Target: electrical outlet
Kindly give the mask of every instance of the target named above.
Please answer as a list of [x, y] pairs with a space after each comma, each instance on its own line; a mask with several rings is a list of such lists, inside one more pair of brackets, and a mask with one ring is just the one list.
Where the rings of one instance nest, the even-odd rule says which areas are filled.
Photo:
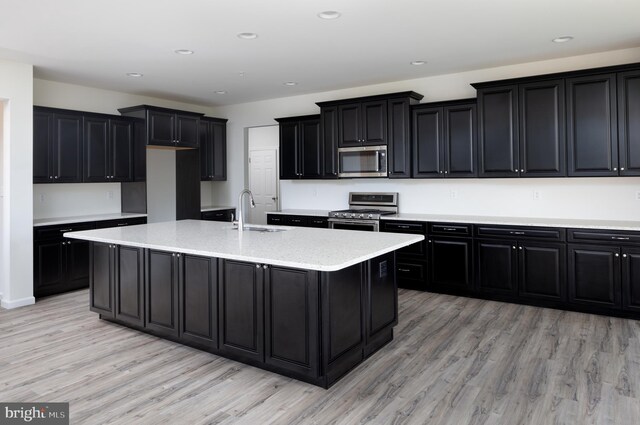
[[44, 203], [46, 198], [45, 195], [46, 194], [40, 194], [39, 197], [39, 201], [40, 203]]
[[113, 200], [114, 193], [113, 195], [113, 190], [112, 192], [111, 190], [107, 192], [107, 199], [111, 200], [112, 198]]
[[456, 199], [458, 198], [458, 194], [457, 190], [450, 190], [450, 199]]
[[538, 190], [534, 190], [533, 193], [533, 200], [539, 200], [541, 199], [541, 195], [539, 191]]
[[313, 189], [313, 193], [312, 191], [314, 197], [318, 196], [317, 195], [317, 189]]
[[636, 193], [636, 200], [640, 201], [640, 191], [639, 191], [637, 192]]

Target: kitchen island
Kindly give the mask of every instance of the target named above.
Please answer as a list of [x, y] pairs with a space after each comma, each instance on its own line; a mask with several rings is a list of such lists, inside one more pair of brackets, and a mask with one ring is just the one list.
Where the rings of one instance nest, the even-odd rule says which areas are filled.
[[267, 226], [240, 232], [229, 223], [185, 220], [136, 226], [65, 233], [65, 237], [90, 241], [90, 308], [104, 319], [261, 368], [327, 388], [391, 340], [397, 320], [397, 287], [395, 279], [395, 250], [423, 240], [424, 236], [338, 230]]

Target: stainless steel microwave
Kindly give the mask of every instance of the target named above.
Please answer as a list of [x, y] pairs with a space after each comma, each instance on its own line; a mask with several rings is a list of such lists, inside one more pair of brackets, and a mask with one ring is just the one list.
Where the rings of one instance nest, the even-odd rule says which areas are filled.
[[365, 146], [338, 148], [338, 153], [339, 177], [387, 177], [387, 145], [380, 145], [378, 146]]

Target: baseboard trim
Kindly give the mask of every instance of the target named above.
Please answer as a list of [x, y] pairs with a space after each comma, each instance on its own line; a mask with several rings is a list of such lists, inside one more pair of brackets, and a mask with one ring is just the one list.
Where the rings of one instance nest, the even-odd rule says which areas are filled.
[[35, 297], [31, 296], [33, 297], [28, 297], [20, 299], [14, 300], [10, 300], [2, 299], [0, 302], [0, 307], [7, 309], [11, 309], [25, 306], [35, 304]]

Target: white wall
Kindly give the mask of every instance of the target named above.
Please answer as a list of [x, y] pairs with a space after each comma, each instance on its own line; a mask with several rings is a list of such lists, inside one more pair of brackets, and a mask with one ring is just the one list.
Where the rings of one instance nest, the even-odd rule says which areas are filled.
[[[564, 216], [613, 218], [634, 217], [639, 220], [638, 201], [631, 202], [631, 192], [640, 185], [639, 178], [615, 179], [585, 179], [449, 180], [445, 181], [423, 180], [402, 181], [384, 180], [373, 181], [281, 182], [281, 200], [283, 208], [331, 208], [335, 205], [345, 206], [349, 188], [370, 188], [374, 190], [397, 191], [401, 193], [400, 208], [406, 212], [441, 212], [461, 214], [493, 214], [523, 216]], [[214, 184], [214, 204], [230, 204], [245, 185], [246, 141], [246, 128], [274, 124], [273, 118], [320, 113], [314, 102], [410, 90], [423, 94], [425, 102], [475, 97], [476, 93], [470, 83], [629, 63], [640, 61], [640, 48], [635, 48], [566, 58], [499, 67], [397, 82], [229, 106], [216, 108], [213, 115], [229, 119], [227, 128], [228, 160], [228, 181]], [[541, 199], [535, 203], [529, 202], [533, 188], [541, 187]], [[458, 191], [458, 198], [453, 201], [450, 197], [450, 190]], [[313, 197], [314, 188], [319, 195]]]
[[2, 271], [4, 268], [4, 251], [5, 229], [3, 205], [4, 195], [4, 179], [3, 170], [4, 166], [3, 161], [3, 146], [4, 136], [3, 132], [4, 124], [3, 122], [4, 118], [4, 109], [6, 106], [6, 102], [2, 99], [0, 99], [0, 300], [2, 300], [4, 289], [4, 277]]
[[147, 166], [147, 212], [148, 210], [147, 222], [152, 223], [176, 220], [176, 152], [172, 150], [156, 149], [147, 149], [147, 164], [154, 163], [152, 167]]
[[77, 184], [33, 184], [34, 219], [57, 217], [68, 217], [82, 215], [117, 213], [121, 212], [121, 183], [79, 183]]
[[7, 106], [4, 111], [2, 148], [3, 165], [2, 170], [3, 200], [2, 204], [3, 232], [1, 242], [3, 246], [2, 252], [3, 258], [0, 270], [4, 284], [1, 306], [7, 308], [11, 308], [33, 303], [33, 226], [32, 183], [32, 129], [33, 69], [31, 65], [5, 61], [0, 61], [0, 99], [5, 99]]

